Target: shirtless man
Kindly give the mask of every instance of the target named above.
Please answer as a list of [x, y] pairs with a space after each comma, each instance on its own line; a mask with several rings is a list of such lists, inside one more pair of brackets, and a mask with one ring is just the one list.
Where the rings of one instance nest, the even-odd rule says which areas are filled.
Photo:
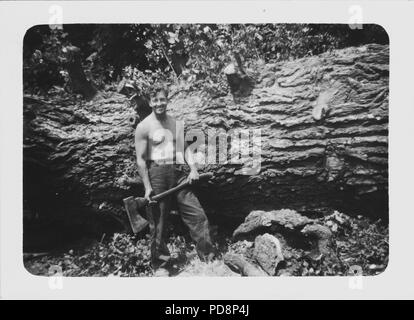
[[[168, 275], [166, 268], [170, 259], [170, 254], [165, 242], [166, 230], [166, 220], [169, 213], [172, 201], [176, 200], [180, 214], [184, 222], [188, 227], [192, 238], [196, 243], [197, 252], [201, 259], [205, 260], [212, 257], [214, 249], [210, 238], [208, 220], [197, 198], [188, 187], [156, 203], [152, 203], [151, 196], [158, 194], [171, 188], [186, 179], [190, 184], [194, 181], [198, 180], [199, 176], [196, 165], [192, 159], [192, 154], [185, 145], [184, 136], [184, 127], [180, 122], [167, 114], [168, 92], [166, 88], [156, 87], [152, 95], [150, 103], [153, 112], [148, 116], [137, 126], [135, 136], [135, 143], [137, 158], [138, 170], [145, 188], [145, 198], [152, 204], [148, 207], [147, 214], [150, 225], [151, 247], [151, 260], [156, 275]], [[191, 169], [189, 175], [185, 178], [180, 168], [185, 161]]]

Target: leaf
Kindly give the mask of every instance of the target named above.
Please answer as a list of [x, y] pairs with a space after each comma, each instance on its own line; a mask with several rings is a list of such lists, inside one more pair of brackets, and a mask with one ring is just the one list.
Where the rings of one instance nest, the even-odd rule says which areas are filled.
[[90, 61], [93, 62], [97, 57], [97, 52], [95, 52], [93, 53], [85, 59], [88, 60], [86, 61]]
[[171, 44], [176, 44], [174, 43], [179, 42], [178, 35], [174, 33], [170, 32], [168, 32], [169, 39], [168, 37], [167, 41]]
[[152, 49], [153, 45], [152, 39], [151, 41], [150, 39], [146, 41], [144, 45], [147, 49]]
[[255, 38], [256, 38], [261, 41], [263, 40], [263, 38], [259, 33], [255, 33]]

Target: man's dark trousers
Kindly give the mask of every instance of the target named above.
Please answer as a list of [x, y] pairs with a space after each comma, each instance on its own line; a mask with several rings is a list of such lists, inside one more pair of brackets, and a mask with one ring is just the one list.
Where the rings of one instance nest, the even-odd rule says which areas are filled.
[[[213, 247], [210, 236], [208, 219], [197, 198], [188, 186], [187, 187], [165, 198], [154, 205], [148, 206], [147, 215], [150, 226], [151, 254], [152, 264], [155, 269], [163, 266], [170, 260], [170, 253], [165, 242], [167, 218], [170, 212], [172, 201], [176, 200], [179, 212], [183, 221], [189, 229], [190, 235], [196, 244], [197, 252], [201, 259], [205, 259], [209, 254], [213, 252]], [[148, 162], [150, 182], [155, 195], [170, 189], [183, 181], [186, 177], [181, 170], [181, 166], [172, 164], [158, 164], [154, 162]]]

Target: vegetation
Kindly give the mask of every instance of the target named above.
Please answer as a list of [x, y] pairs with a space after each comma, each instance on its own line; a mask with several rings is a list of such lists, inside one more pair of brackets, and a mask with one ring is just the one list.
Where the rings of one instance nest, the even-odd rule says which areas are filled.
[[36, 26], [27, 31], [24, 41], [24, 88], [26, 92], [37, 93], [46, 93], [50, 90], [61, 88], [67, 91], [78, 91], [68, 68], [68, 63], [74, 59], [74, 54], [78, 58], [87, 80], [101, 91], [117, 85], [122, 78], [131, 79], [139, 90], [145, 90], [153, 81], [161, 79], [172, 82], [178, 79], [184, 79], [191, 83], [202, 80], [204, 85], [214, 85], [220, 81], [220, 71], [234, 59], [234, 54], [238, 52], [246, 66], [251, 61], [275, 62], [294, 59], [317, 54], [334, 49], [370, 43], [388, 44], [388, 35], [379, 25], [367, 25], [360, 29], [351, 29], [348, 25], [280, 24], [217, 25], [205, 24], [169, 24], [109, 25], [64, 25], [63, 29], [51, 29], [46, 25]]
[[[363, 275], [377, 275], [386, 269], [388, 260], [388, 229], [379, 221], [372, 221], [361, 216], [355, 218], [336, 212], [330, 216], [320, 219], [320, 223], [330, 227], [334, 235], [334, 244], [338, 259], [334, 264], [332, 260], [325, 259], [316, 263], [308, 259], [305, 251], [295, 248], [283, 247], [284, 255], [288, 257], [286, 269], [293, 276], [349, 275], [352, 266], [360, 266]], [[110, 239], [98, 242], [94, 241], [88, 246], [77, 249], [69, 249], [65, 252], [32, 259], [26, 259], [25, 265], [29, 272], [39, 275], [49, 275], [49, 268], [53, 266], [60, 266], [63, 276], [118, 276], [122, 277], [139, 276], [151, 276], [153, 272], [150, 265], [149, 239], [146, 237], [138, 238], [125, 234], [114, 234]], [[203, 275], [224, 276], [235, 275], [225, 267], [221, 256], [216, 260], [208, 264], [202, 263], [197, 257], [194, 246], [185, 235], [172, 232], [168, 245], [175, 263], [176, 274], [187, 275]], [[253, 242], [245, 240], [236, 241], [222, 235], [216, 235], [215, 239], [221, 253], [229, 252], [242, 254], [249, 259]]]

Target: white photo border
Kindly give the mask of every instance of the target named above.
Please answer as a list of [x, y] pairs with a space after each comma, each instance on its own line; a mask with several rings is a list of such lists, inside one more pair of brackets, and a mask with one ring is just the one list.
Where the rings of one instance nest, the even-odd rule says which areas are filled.
[[[0, 113], [1, 164], [0, 171], [0, 293], [2, 298], [60, 299], [65, 298], [90, 299], [274, 299], [399, 298], [414, 298], [414, 274], [411, 269], [414, 264], [411, 233], [414, 222], [414, 213], [411, 206], [413, 174], [411, 168], [413, 156], [412, 133], [414, 114], [413, 76], [414, 66], [414, 42], [409, 40], [414, 27], [414, 2], [390, 1], [302, 1], [147, 1], [32, 1], [28, 2], [0, 2], [1, 45], [0, 54]], [[64, 277], [60, 286], [50, 285], [51, 278], [31, 275], [23, 266], [22, 241], [23, 234], [22, 221], [22, 152], [23, 148], [22, 107], [23, 96], [22, 61], [23, 39], [26, 31], [34, 25], [51, 23], [51, 9], [53, 5], [62, 7], [63, 23], [327, 23], [350, 23], [352, 19], [352, 5], [362, 9], [363, 24], [380, 24], [388, 33], [390, 40], [389, 171], [390, 261], [386, 270], [381, 275], [362, 278], [362, 286], [352, 286], [349, 277], [286, 277], [246, 278], [232, 277], [224, 278], [212, 277], [166, 278]]]

